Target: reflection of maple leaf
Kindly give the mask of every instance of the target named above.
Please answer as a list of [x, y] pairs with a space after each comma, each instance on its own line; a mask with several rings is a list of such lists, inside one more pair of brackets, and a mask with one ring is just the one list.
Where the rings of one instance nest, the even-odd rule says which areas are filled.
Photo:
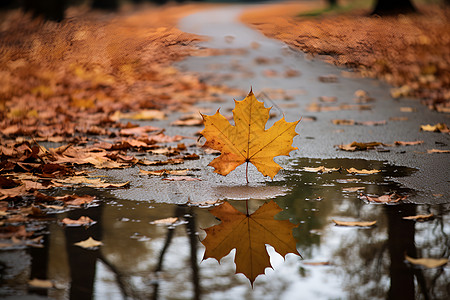
[[286, 220], [275, 220], [274, 216], [282, 210], [274, 201], [266, 203], [251, 215], [247, 215], [237, 210], [229, 203], [225, 201], [222, 205], [212, 208], [211, 213], [221, 220], [221, 224], [205, 229], [207, 236], [202, 242], [206, 249], [203, 259], [214, 258], [218, 260], [227, 255], [232, 249], [236, 248], [235, 260], [236, 266], [236, 273], [242, 273], [249, 279], [252, 284], [257, 276], [264, 273], [265, 268], [271, 267], [269, 256], [266, 250], [266, 244], [273, 246], [276, 251], [284, 257], [289, 253], [299, 255], [296, 246], [296, 242], [292, 234], [292, 229], [297, 226]]
[[205, 128], [201, 133], [207, 140], [205, 146], [221, 151], [221, 155], [213, 160], [209, 165], [215, 167], [215, 172], [225, 176], [237, 167], [245, 162], [251, 162], [265, 176], [269, 176], [273, 178], [281, 168], [278, 164], [273, 161], [274, 156], [287, 155], [298, 148], [292, 147], [293, 138], [297, 135], [295, 128], [299, 121], [293, 122], [286, 122], [284, 117], [278, 121], [269, 129], [265, 131], [265, 125], [269, 117], [270, 108], [265, 108], [264, 103], [257, 100], [251, 90], [247, 97], [241, 101], [235, 101], [235, 108], [233, 111], [235, 126], [231, 125], [226, 118], [219, 113], [219, 109], [213, 116], [202, 115], [204, 120]]

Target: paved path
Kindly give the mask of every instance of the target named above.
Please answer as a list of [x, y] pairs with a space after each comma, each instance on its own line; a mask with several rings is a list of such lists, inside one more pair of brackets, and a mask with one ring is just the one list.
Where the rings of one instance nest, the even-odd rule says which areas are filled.
[[[360, 158], [370, 160], [386, 161], [395, 165], [412, 167], [419, 170], [411, 176], [399, 179], [405, 186], [421, 191], [414, 200], [420, 203], [429, 202], [437, 203], [447, 201], [449, 194], [448, 182], [449, 176], [449, 154], [428, 154], [426, 150], [431, 148], [449, 149], [449, 134], [420, 132], [420, 125], [448, 122], [448, 118], [443, 114], [430, 111], [420, 104], [418, 100], [408, 99], [395, 100], [390, 97], [390, 85], [372, 79], [346, 78], [340, 73], [344, 70], [316, 59], [307, 59], [305, 55], [289, 49], [285, 44], [268, 38], [238, 21], [239, 14], [250, 7], [242, 5], [233, 5], [193, 14], [181, 20], [179, 28], [184, 31], [209, 36], [210, 40], [200, 45], [208, 48], [231, 49], [232, 55], [189, 58], [178, 64], [181, 69], [198, 73], [209, 83], [221, 83], [247, 91], [252, 87], [255, 94], [269, 106], [274, 106], [273, 111], [279, 115], [284, 114], [289, 122], [303, 118], [297, 129], [299, 135], [294, 142], [300, 150], [290, 155], [296, 157], [325, 158]], [[354, 105], [355, 90], [365, 90], [375, 101], [366, 104], [373, 106], [371, 110], [346, 110], [322, 112], [308, 112], [307, 107], [320, 96], [337, 96], [337, 102], [329, 104], [323, 102], [322, 106]], [[353, 141], [364, 142], [374, 141], [391, 144], [395, 141], [415, 141], [424, 140], [424, 144], [417, 146], [389, 147], [389, 152], [366, 151], [354, 152], [347, 152], [336, 149], [335, 145], [352, 143]], [[333, 119], [352, 119], [356, 121], [387, 121], [387, 125], [377, 126], [348, 126], [331, 124]], [[214, 110], [222, 106], [222, 111], [234, 104], [230, 98], [228, 103], [204, 104]], [[338, 78], [336, 83], [319, 82], [319, 76], [327, 76], [332, 74]], [[284, 95], [277, 96], [273, 93], [273, 89], [282, 89], [293, 100], [283, 100]], [[293, 74], [297, 70], [302, 76], [287, 77], [286, 72]], [[392, 121], [391, 118], [408, 117], [408, 121]], [[402, 112], [401, 107], [409, 107], [414, 112]], [[245, 95], [235, 95], [239, 101]], [[317, 120], [311, 122], [309, 116]], [[433, 194], [442, 194], [435, 198]]]

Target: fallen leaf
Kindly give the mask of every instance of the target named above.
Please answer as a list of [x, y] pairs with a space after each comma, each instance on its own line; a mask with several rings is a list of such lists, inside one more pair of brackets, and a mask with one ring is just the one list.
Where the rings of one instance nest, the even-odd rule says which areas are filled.
[[51, 280], [42, 280], [34, 278], [33, 280], [28, 281], [28, 285], [31, 287], [36, 288], [40, 288], [47, 289], [55, 287]]
[[176, 217], [168, 217], [170, 218], [166, 218], [157, 220], [150, 222], [150, 224], [165, 225], [173, 225], [179, 219]]
[[423, 221], [430, 220], [434, 218], [434, 214], [430, 213], [431, 214], [422, 215], [408, 216], [402, 218], [406, 220]]
[[430, 154], [435, 153], [450, 153], [450, 150], [442, 149], [428, 149], [427, 152], [428, 153]]
[[273, 159], [275, 156], [286, 155], [297, 148], [292, 147], [293, 138], [297, 135], [295, 128], [299, 121], [293, 122], [286, 122], [284, 117], [278, 121], [269, 129], [265, 131], [265, 125], [269, 118], [269, 113], [270, 109], [264, 107], [264, 103], [257, 100], [251, 90], [243, 101], [235, 101], [235, 108], [233, 111], [235, 126], [231, 125], [226, 118], [221, 115], [218, 110], [214, 116], [202, 115], [204, 120], [205, 128], [201, 133], [207, 140], [204, 146], [221, 151], [221, 155], [208, 164], [215, 168], [215, 172], [222, 175], [226, 175], [245, 162], [250, 162], [265, 176], [274, 177], [281, 168]]
[[175, 177], [167, 177], [162, 179], [162, 180], [169, 181], [201, 181], [201, 179], [199, 178], [188, 176], [177, 176]]
[[233, 249], [236, 249], [235, 257], [236, 269], [236, 273], [242, 273], [249, 279], [252, 284], [258, 275], [263, 274], [265, 269], [271, 266], [268, 254], [266, 248], [266, 244], [273, 246], [276, 251], [284, 257], [289, 253], [299, 255], [296, 246], [296, 242], [291, 231], [297, 226], [286, 220], [275, 220], [274, 216], [283, 210], [273, 201], [264, 204], [251, 215], [247, 215], [237, 210], [230, 204], [226, 202], [211, 209], [211, 213], [222, 221], [220, 224], [205, 229], [207, 236], [202, 242], [206, 249], [203, 259], [214, 258], [219, 261]]
[[142, 170], [138, 171], [142, 174], [147, 175], [163, 176], [166, 175], [186, 175], [189, 170], [187, 169], [177, 170], [173, 170], [161, 169], [163, 170], [159, 170], [151, 171]]
[[420, 265], [425, 267], [428, 268], [435, 268], [443, 266], [447, 264], [448, 263], [448, 259], [444, 258], [440, 259], [426, 258], [414, 258], [410, 257], [407, 255], [405, 255], [405, 259], [411, 263], [416, 265]]
[[75, 243], [74, 244], [74, 245], [79, 246], [83, 248], [89, 249], [90, 248], [94, 249], [99, 246], [103, 245], [103, 243], [94, 239], [91, 237], [89, 237], [89, 238], [83, 241], [82, 241]]
[[383, 144], [379, 142], [371, 142], [365, 143], [353, 141], [352, 143], [344, 145], [339, 145], [338, 148], [345, 151], [362, 151], [370, 149], [374, 149], [377, 146], [379, 146]]
[[360, 170], [352, 167], [353, 168], [346, 169], [348, 173], [355, 174], [375, 174], [381, 172], [381, 170], [378, 170], [374, 169], [370, 170], [364, 169]]
[[400, 111], [403, 112], [409, 112], [407, 113], [415, 112], [416, 110], [415, 108], [409, 107], [400, 107]]
[[408, 142], [402, 141], [395, 141], [394, 144], [396, 145], [403, 146], [418, 145], [424, 143], [423, 139], [418, 141], [412, 141]]
[[359, 198], [368, 202], [377, 203], [384, 203], [382, 204], [391, 203], [396, 203], [400, 201], [404, 200], [408, 197], [406, 196], [401, 196], [395, 193], [388, 195], [383, 195], [378, 197], [376, 196], [369, 196], [362, 194], [359, 195]]
[[348, 125], [350, 126], [355, 125], [355, 121], [354, 120], [342, 119], [336, 119], [332, 120], [332, 122], [334, 125]]
[[431, 125], [429, 124], [425, 125], [421, 125], [420, 129], [423, 131], [433, 132], [437, 132], [446, 133], [450, 132], [450, 130], [446, 124], [442, 123], [437, 123], [439, 124]]
[[74, 220], [69, 218], [64, 218], [61, 222], [62, 224], [70, 226], [89, 226], [96, 222], [86, 216], [81, 216], [78, 220]]
[[318, 166], [320, 167], [303, 167], [303, 170], [309, 172], [326, 173], [330, 173], [335, 171], [339, 171], [341, 169], [339, 168], [327, 168], [323, 166]]
[[323, 75], [318, 77], [318, 78], [320, 82], [329, 83], [334, 83], [338, 82], [338, 78], [337, 76], [333, 74], [328, 74], [330, 75]]
[[341, 226], [360, 227], [370, 227], [375, 225], [376, 223], [376, 221], [340, 221], [332, 219], [334, 220], [332, 220], [336, 225]]

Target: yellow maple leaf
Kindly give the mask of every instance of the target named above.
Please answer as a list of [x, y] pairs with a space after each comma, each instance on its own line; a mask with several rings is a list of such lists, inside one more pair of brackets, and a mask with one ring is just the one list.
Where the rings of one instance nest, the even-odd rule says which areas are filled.
[[282, 210], [274, 201], [270, 201], [262, 206], [251, 215], [245, 214], [235, 209], [232, 205], [227, 202], [211, 209], [211, 213], [221, 220], [220, 224], [205, 229], [207, 236], [202, 242], [206, 249], [203, 259], [214, 258], [218, 261], [229, 253], [232, 249], [236, 249], [235, 257], [236, 273], [242, 273], [249, 279], [252, 284], [258, 275], [263, 274], [265, 269], [271, 266], [269, 256], [266, 249], [266, 244], [273, 246], [276, 251], [284, 257], [289, 253], [300, 255], [297, 250], [295, 238], [293, 238], [292, 229], [298, 226], [286, 220], [275, 220], [274, 216]]
[[213, 160], [209, 165], [215, 168], [215, 172], [222, 175], [226, 175], [245, 162], [251, 163], [265, 176], [269, 176], [273, 178], [281, 168], [273, 159], [275, 156], [288, 155], [293, 150], [299, 149], [292, 146], [293, 138], [297, 135], [295, 128], [299, 121], [293, 122], [286, 122], [284, 117], [276, 122], [271, 128], [265, 131], [265, 125], [269, 118], [269, 114], [270, 108], [265, 108], [264, 103], [257, 100], [252, 91], [250, 91], [247, 97], [241, 101], [235, 101], [235, 107], [233, 114], [235, 125], [231, 125], [227, 119], [219, 113], [219, 109], [213, 116], [202, 115], [204, 121], [205, 127], [201, 134], [207, 139], [205, 146], [220, 151], [221, 155]]

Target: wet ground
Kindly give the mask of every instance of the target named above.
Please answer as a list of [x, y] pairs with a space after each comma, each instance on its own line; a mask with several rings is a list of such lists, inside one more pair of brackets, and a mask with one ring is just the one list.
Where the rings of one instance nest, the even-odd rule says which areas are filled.
[[[182, 30], [212, 37], [201, 47], [234, 49], [227, 55], [188, 58], [176, 66], [183, 71], [196, 72], [207, 82], [224, 84], [244, 90], [236, 99], [241, 100], [251, 87], [258, 99], [273, 107], [274, 121], [284, 114], [289, 122], [302, 118], [293, 144], [299, 148], [289, 157], [276, 160], [285, 168], [272, 181], [263, 177], [251, 168], [249, 185], [245, 185], [244, 168], [240, 167], [226, 177], [215, 174], [207, 165], [214, 157], [193, 146], [192, 151], [201, 155], [201, 160], [185, 162], [183, 166], [202, 181], [168, 182], [159, 178], [139, 175], [139, 168], [98, 172], [112, 181], [131, 181], [131, 188], [103, 191], [82, 188], [75, 193], [96, 195], [99, 201], [93, 207], [57, 215], [51, 221], [35, 222], [36, 229], [45, 235], [44, 248], [18, 248], [0, 252], [2, 276], [0, 296], [15, 299], [31, 295], [36, 299], [367, 299], [446, 299], [449, 291], [450, 270], [448, 266], [428, 269], [405, 262], [405, 253], [412, 257], [448, 258], [450, 246], [448, 167], [447, 154], [428, 154], [426, 150], [434, 148], [448, 149], [449, 140], [446, 134], [419, 131], [420, 125], [447, 121], [445, 115], [428, 111], [414, 99], [393, 100], [389, 94], [390, 87], [375, 80], [342, 77], [342, 70], [316, 59], [312, 60], [280, 43], [269, 39], [235, 20], [245, 6], [233, 6], [202, 12], [183, 19], [179, 25]], [[218, 223], [206, 206], [197, 203], [222, 199], [243, 210], [248, 198], [250, 211], [254, 211], [268, 199], [273, 199], [284, 209], [277, 217], [300, 225], [293, 231], [298, 250], [304, 259], [288, 254], [285, 261], [268, 245], [273, 269], [266, 269], [266, 275], [257, 278], [252, 289], [247, 279], [241, 274], [236, 275], [232, 255], [225, 257], [220, 264], [211, 259], [200, 262], [205, 250], [200, 242], [206, 235], [202, 229]], [[391, 144], [395, 141], [424, 140], [423, 145], [387, 147], [381, 151], [344, 152], [334, 146], [355, 141], [364, 142], [376, 141]], [[324, 107], [354, 104], [355, 90], [365, 90], [373, 99], [370, 110], [307, 111], [310, 104], [315, 101]], [[179, 116], [174, 114], [170, 120], [141, 123], [167, 128], [166, 133], [192, 136], [202, 127], [173, 127], [168, 125]], [[98, 223], [88, 227], [62, 227], [57, 221], [65, 217], [76, 218], [87, 215]], [[199, 111], [211, 114], [220, 107], [223, 114], [229, 114], [234, 104], [231, 98], [221, 103], [199, 103]], [[389, 204], [370, 203], [363, 195], [378, 196], [394, 193], [406, 199], [402, 202]], [[333, 125], [332, 119], [352, 119], [358, 121], [387, 121], [384, 126], [355, 126]], [[376, 227], [337, 227], [332, 220], [355, 221], [377, 221]], [[88, 250], [72, 245], [91, 236], [104, 243], [99, 248]], [[50, 279], [56, 285], [50, 289], [31, 288], [27, 283], [31, 278]], [[344, 170], [351, 168], [360, 169], [378, 169], [380, 173], [368, 175], [351, 174]], [[407, 220], [402, 217], [433, 213], [435, 217], [423, 222]], [[168, 217], [179, 217], [174, 225], [158, 225], [151, 222]], [[306, 169], [321, 166], [340, 170], [322, 174]], [[337, 96], [337, 103], [323, 103], [316, 99], [321, 96]], [[391, 121], [395, 117], [408, 117], [408, 121]], [[403, 112], [400, 107], [409, 107], [411, 112]]]

